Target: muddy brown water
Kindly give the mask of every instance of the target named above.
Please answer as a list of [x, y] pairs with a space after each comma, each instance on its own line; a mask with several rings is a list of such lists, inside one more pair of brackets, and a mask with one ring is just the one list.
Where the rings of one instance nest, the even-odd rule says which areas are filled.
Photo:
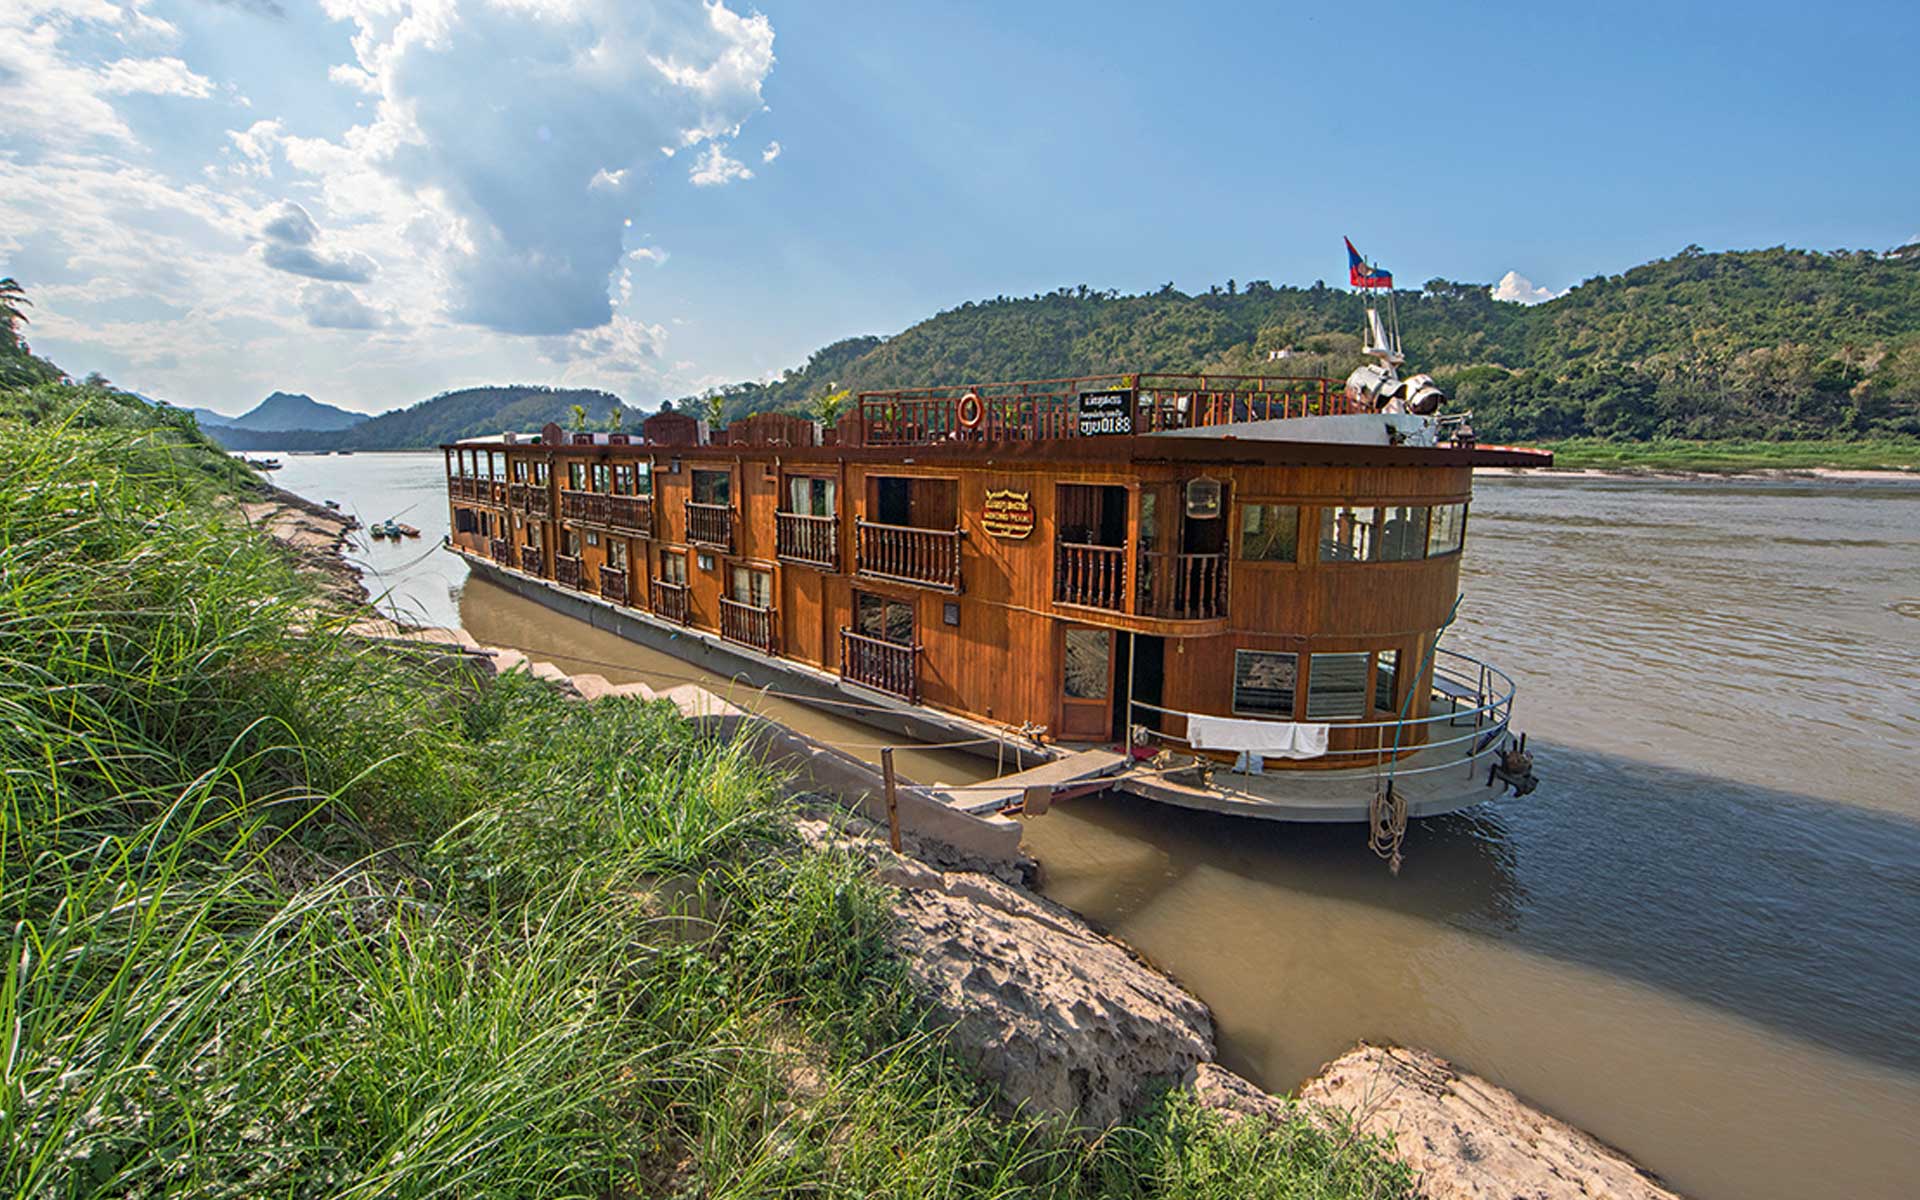
[[[1911, 1197], [1920, 1160], [1920, 576], [1920, 483], [1677, 481], [1484, 477], [1476, 482], [1460, 621], [1447, 640], [1510, 671], [1545, 782], [1538, 793], [1415, 825], [1399, 879], [1368, 853], [1360, 830], [1261, 825], [1114, 798], [1072, 802], [1028, 823], [1028, 846], [1045, 865], [1047, 892], [1115, 931], [1176, 974], [1215, 1010], [1224, 1062], [1276, 1090], [1289, 1090], [1360, 1037], [1428, 1046], [1625, 1150], [1680, 1191], [1703, 1198]], [[465, 575], [450, 555], [421, 556], [446, 528], [438, 455], [289, 458], [279, 482], [305, 495], [353, 500], [369, 520], [401, 512], [427, 534], [420, 542], [360, 551], [405, 613], [620, 681], [701, 678], [688, 664], [596, 631]], [[881, 736], [857, 723], [735, 690], [774, 716], [871, 757]], [[902, 771], [922, 780], [974, 781], [995, 766], [951, 751], [901, 752]]]

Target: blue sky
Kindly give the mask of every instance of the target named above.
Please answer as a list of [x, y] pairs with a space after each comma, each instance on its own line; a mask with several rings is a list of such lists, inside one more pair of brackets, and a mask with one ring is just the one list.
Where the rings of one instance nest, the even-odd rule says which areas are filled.
[[1344, 233], [1408, 285], [1439, 275], [1533, 299], [1696, 243], [1709, 247], [1889, 248], [1920, 237], [1920, 101], [1905, 77], [1920, 25], [1911, 5], [1371, 5], [1365, 9], [1278, 5], [661, 3], [627, 0], [11, 0], [0, 11], [0, 275], [16, 275], [36, 301], [31, 340], [64, 366], [177, 402], [239, 412], [276, 387], [371, 412], [472, 383], [523, 381], [605, 387], [641, 404], [783, 369], [838, 336], [892, 332], [962, 300], [1083, 283], [1127, 291], [1261, 279], [1342, 281]]

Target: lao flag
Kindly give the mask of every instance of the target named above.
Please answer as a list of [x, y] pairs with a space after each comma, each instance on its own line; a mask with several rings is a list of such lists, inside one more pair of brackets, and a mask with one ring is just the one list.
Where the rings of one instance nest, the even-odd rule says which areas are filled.
[[1353, 245], [1350, 239], [1344, 239], [1349, 257], [1350, 275], [1350, 286], [1357, 288], [1392, 288], [1393, 282], [1391, 273], [1368, 265]]

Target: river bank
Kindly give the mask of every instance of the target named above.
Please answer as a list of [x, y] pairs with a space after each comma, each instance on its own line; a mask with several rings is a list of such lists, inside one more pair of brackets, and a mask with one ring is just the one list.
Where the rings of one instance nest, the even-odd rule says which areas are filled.
[[1540, 442], [1536, 447], [1554, 452], [1556, 469], [1672, 473], [1687, 475], [1772, 475], [1776, 473], [1807, 474], [1818, 478], [1859, 471], [1907, 474], [1920, 471], [1920, 440], [1885, 438], [1784, 441], [1693, 441], [1663, 438], [1637, 442], [1590, 438]]

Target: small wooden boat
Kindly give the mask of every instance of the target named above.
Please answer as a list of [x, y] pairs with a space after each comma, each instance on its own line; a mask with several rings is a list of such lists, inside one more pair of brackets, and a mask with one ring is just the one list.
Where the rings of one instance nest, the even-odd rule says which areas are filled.
[[389, 531], [386, 523], [375, 523], [370, 528], [370, 532], [372, 537], [377, 540], [385, 540], [389, 535]]
[[404, 524], [393, 525], [390, 521], [390, 527], [398, 532], [393, 536], [403, 536], [409, 538], [417, 538], [421, 536], [421, 531], [416, 527]]

